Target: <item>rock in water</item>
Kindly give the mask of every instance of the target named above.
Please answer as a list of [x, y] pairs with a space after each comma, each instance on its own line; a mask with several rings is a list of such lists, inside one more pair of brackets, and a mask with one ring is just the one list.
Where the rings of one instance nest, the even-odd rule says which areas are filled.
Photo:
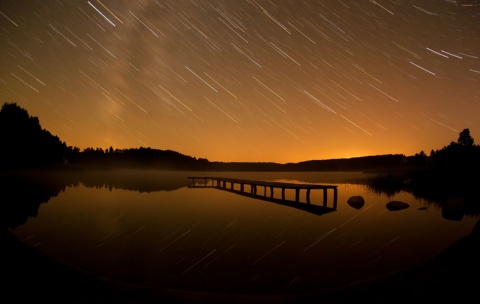
[[349, 205], [353, 208], [357, 209], [361, 209], [364, 206], [365, 202], [362, 196], [351, 196], [347, 201], [348, 205]]
[[387, 209], [391, 211], [396, 211], [405, 209], [409, 207], [409, 204], [405, 203], [406, 202], [396, 201], [391, 201], [386, 204]]

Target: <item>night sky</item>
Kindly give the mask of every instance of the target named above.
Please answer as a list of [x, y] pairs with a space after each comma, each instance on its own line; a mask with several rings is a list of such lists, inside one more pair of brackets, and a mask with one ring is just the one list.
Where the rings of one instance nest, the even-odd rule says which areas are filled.
[[412, 155], [423, 150], [427, 154], [457, 140], [462, 129], [469, 128], [476, 142], [480, 143], [480, 1], [341, 0], [269, 0], [120, 0], [62, 1], [0, 0], [0, 102], [15, 102], [41, 121], [41, 125], [69, 145], [78, 147], [125, 148], [150, 147], [218, 161], [295, 162], [314, 159], [344, 158], [383, 154], [399, 154]]

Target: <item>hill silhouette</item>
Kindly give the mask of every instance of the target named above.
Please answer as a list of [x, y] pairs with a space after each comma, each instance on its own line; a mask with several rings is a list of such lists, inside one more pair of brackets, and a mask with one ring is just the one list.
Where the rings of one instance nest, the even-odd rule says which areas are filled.
[[210, 171], [293, 171], [299, 172], [312, 171], [366, 171], [384, 174], [371, 182], [375, 186], [392, 188], [391, 192], [408, 187], [417, 192], [426, 191], [430, 188], [459, 189], [472, 188], [477, 181], [475, 178], [480, 167], [480, 149], [471, 136], [469, 129], [464, 129], [459, 135], [457, 142], [453, 142], [439, 150], [432, 150], [428, 157], [423, 151], [411, 156], [400, 154], [366, 156], [346, 159], [308, 160], [302, 162], [281, 164], [272, 162], [212, 162], [204, 158], [198, 158], [170, 150], [161, 150], [148, 147], [117, 149], [110, 147], [106, 149], [89, 147], [82, 151], [77, 147], [69, 146], [47, 130], [42, 129], [38, 118], [29, 115], [27, 111], [14, 103], [5, 103], [0, 110], [0, 140], [4, 148], [0, 150], [0, 170], [23, 168], [102, 169], [141, 168], [169, 170]]
[[211, 162], [204, 158], [198, 158], [182, 154], [176, 151], [155, 149], [148, 147], [117, 149], [110, 147], [106, 149], [89, 147], [82, 151], [77, 147], [69, 146], [47, 130], [43, 129], [38, 118], [29, 115], [27, 111], [14, 103], [5, 103], [0, 110], [0, 140], [4, 147], [0, 152], [0, 169], [33, 168], [69, 168], [82, 169], [101, 168], [105, 169], [126, 168], [147, 168], [169, 170], [239, 171], [358, 171], [396, 169], [414, 164], [417, 157], [407, 157], [403, 154], [370, 156], [345, 159], [312, 160], [296, 163], [281, 164], [270, 162]]
[[169, 150], [161, 150], [143, 147], [119, 150], [96, 148], [87, 148], [82, 151], [77, 147], [69, 146], [47, 130], [43, 129], [38, 118], [29, 115], [27, 111], [14, 103], [5, 103], [0, 110], [0, 141], [4, 148], [0, 150], [0, 169], [58, 168], [123, 168], [128, 167], [188, 170], [208, 169], [204, 165], [209, 162], [205, 159], [199, 159]]

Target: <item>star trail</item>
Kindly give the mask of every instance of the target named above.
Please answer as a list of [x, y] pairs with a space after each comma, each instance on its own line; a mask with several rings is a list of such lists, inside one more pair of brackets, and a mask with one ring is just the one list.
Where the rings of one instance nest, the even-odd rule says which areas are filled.
[[460, 131], [468, 127], [473, 137], [480, 139], [480, 3], [476, 1], [404, 0], [351, 1], [295, 0], [148, 0], [138, 1], [116, 0], [66, 1], [0, 0], [0, 102], [15, 102], [40, 120], [43, 127], [70, 145], [79, 147], [124, 148], [148, 147], [174, 150], [184, 154], [216, 161], [295, 162], [314, 159], [344, 158], [380, 154], [413, 154], [440, 148], [457, 139]]

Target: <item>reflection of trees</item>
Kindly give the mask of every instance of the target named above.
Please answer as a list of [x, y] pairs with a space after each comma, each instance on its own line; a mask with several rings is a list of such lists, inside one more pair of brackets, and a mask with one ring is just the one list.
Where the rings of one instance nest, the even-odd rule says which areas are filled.
[[415, 196], [426, 200], [440, 207], [444, 207], [446, 203], [454, 199], [461, 198], [464, 203], [464, 212], [468, 215], [476, 215], [480, 214], [480, 203], [478, 202], [476, 190], [480, 181], [480, 177], [478, 173], [480, 169], [480, 146], [474, 144], [474, 139], [471, 137], [468, 129], [464, 129], [460, 134], [457, 142], [453, 142], [439, 150], [432, 151], [430, 157], [418, 155], [418, 157], [424, 158], [422, 165], [401, 173], [385, 175], [379, 175], [369, 180], [367, 185], [372, 189], [386, 193], [394, 193], [397, 191], [405, 190], [410, 192]]
[[83, 171], [76, 174], [77, 177], [80, 182], [87, 187], [91, 187], [100, 188], [105, 187], [110, 189], [121, 189], [142, 192], [170, 191], [179, 189], [188, 185], [188, 181], [184, 173], [177, 171], [138, 170], [102, 170], [100, 171]]
[[6, 172], [0, 173], [0, 188], [2, 199], [0, 206], [0, 227], [15, 228], [25, 223], [31, 217], [35, 217], [41, 204], [48, 202], [51, 198], [55, 197], [69, 186], [77, 186], [81, 183], [87, 187], [95, 188], [122, 189], [142, 192], [165, 191], [171, 191], [187, 186], [188, 182], [185, 175], [180, 172], [174, 172], [150, 170], [132, 170], [118, 171], [114, 170], [94, 171], [48, 171], [40, 170], [32, 172]]
[[373, 176], [366, 179], [365, 181], [367, 188], [375, 193], [381, 194], [385, 194], [390, 197], [395, 195], [403, 190], [403, 185], [401, 181], [395, 176], [391, 174], [381, 174], [379, 175]]
[[40, 172], [26, 174], [9, 172], [9, 174], [0, 174], [0, 188], [2, 199], [0, 206], [0, 227], [14, 228], [23, 224], [31, 217], [36, 217], [40, 205], [47, 202], [53, 197], [57, 196], [60, 192], [64, 191], [69, 183], [69, 181], [56, 175], [50, 174], [40, 174]]

